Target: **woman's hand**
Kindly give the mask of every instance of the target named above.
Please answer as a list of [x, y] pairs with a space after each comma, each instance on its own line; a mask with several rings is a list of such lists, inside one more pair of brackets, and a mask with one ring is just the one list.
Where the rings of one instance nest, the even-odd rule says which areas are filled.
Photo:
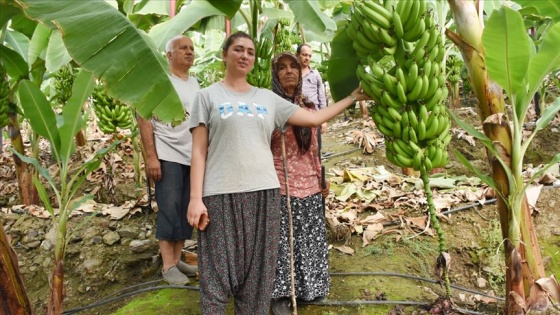
[[207, 209], [201, 199], [195, 200], [190, 200], [187, 213], [187, 220], [190, 225], [197, 229], [204, 230], [209, 222], [208, 214]]
[[358, 86], [351, 94], [352, 99], [356, 101], [372, 100], [371, 99], [371, 97], [366, 94], [361, 87], [362, 86]]
[[325, 182], [326, 182], [326, 187], [321, 189], [321, 193], [324, 198], [327, 198], [329, 194], [330, 190], [330, 183], [327, 179]]

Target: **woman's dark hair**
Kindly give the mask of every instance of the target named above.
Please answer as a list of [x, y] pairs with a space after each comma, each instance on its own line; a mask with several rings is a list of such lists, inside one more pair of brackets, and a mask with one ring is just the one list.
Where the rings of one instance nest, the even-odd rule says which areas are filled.
[[238, 38], [246, 38], [250, 39], [253, 43], [255, 46], [255, 43], [252, 37], [248, 34], [242, 31], [237, 31], [237, 32], [230, 35], [225, 41], [222, 48], [224, 52], [228, 52], [227, 51], [234, 41]]
[[310, 48], [311, 50], [311, 46], [309, 44], [305, 43], [298, 45], [297, 50], [296, 48], [296, 53], [299, 54], [301, 53], [302, 46], [303, 47], [305, 46]]

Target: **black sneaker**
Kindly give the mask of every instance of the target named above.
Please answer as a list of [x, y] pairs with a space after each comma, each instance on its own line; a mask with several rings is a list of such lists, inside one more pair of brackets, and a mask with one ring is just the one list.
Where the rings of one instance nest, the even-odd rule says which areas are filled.
[[271, 309], [273, 314], [276, 315], [291, 315], [290, 299], [286, 298], [280, 298], [278, 299], [272, 299], [271, 304]]

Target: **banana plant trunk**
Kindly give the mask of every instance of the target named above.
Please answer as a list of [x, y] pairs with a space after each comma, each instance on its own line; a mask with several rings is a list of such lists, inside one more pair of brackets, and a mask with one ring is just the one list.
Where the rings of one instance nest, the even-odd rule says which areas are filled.
[[61, 315], [63, 312], [64, 288], [64, 256], [66, 244], [66, 220], [62, 218], [57, 225], [57, 239], [55, 251], [55, 259], [51, 273], [51, 279], [50, 284], [51, 288], [47, 309], [47, 315]]
[[21, 275], [19, 272], [17, 257], [15, 252], [11, 246], [8, 238], [4, 231], [3, 224], [0, 224], [0, 280], [0, 293], [0, 310], [3, 310], [6, 314], [19, 315], [28, 315], [32, 314], [32, 308], [25, 289]]
[[[39, 201], [38, 193], [32, 181], [33, 171], [32, 166], [22, 161], [18, 156], [14, 154], [13, 157], [16, 169], [16, 173], [18, 180], [19, 197], [22, 204], [29, 205], [36, 205]], [[25, 156], [25, 150], [18, 121], [17, 114], [15, 113], [9, 113], [8, 132], [10, 138], [11, 144], [16, 151]]]
[[75, 141], [77, 146], [85, 146], [87, 143], [86, 137], [85, 136], [83, 130], [79, 130], [75, 137]]
[[[499, 146], [498, 151], [505, 162], [511, 168], [512, 144], [512, 131], [508, 122], [503, 117], [505, 106], [502, 88], [490, 80], [485, 65], [485, 55], [482, 43], [482, 36], [483, 28], [474, 0], [448, 0], [456, 26], [457, 34], [447, 29], [445, 34], [461, 51], [478, 103], [479, 116], [483, 126], [484, 132], [493, 142]], [[529, 290], [534, 281], [544, 276], [544, 268], [530, 210], [525, 197], [523, 201], [519, 223], [521, 241], [517, 247], [510, 241], [511, 237], [510, 232], [513, 213], [502, 199], [498, 197], [498, 209], [501, 226], [502, 235], [505, 241], [506, 279], [506, 314], [525, 314], [525, 310], [517, 306], [513, 297], [517, 296], [525, 300], [529, 295]], [[492, 176], [498, 188], [507, 199], [514, 187], [509, 187], [507, 176], [501, 164], [487, 151], [492, 171]]]

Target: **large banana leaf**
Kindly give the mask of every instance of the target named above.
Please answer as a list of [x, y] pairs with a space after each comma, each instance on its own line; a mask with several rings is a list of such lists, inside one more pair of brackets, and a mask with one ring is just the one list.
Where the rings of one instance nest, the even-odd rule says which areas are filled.
[[240, 8], [243, 1], [244, 0], [231, 0], [227, 1], [219, 0], [208, 0], [209, 3], [224, 14], [227, 17], [231, 19], [237, 12]]
[[56, 160], [60, 162], [60, 155], [61, 141], [59, 131], [56, 127], [57, 123], [55, 114], [53, 110], [42, 91], [32, 82], [28, 80], [23, 80], [19, 82], [17, 94], [20, 106], [23, 108], [25, 116], [29, 119], [30, 124], [35, 132], [49, 141], [51, 145], [51, 151]]
[[134, 14], [137, 14], [143, 15], [148, 14], [168, 15], [170, 15], [170, 1], [152, 0], [151, 1], [147, 1], [145, 5], [139, 10]]
[[45, 60], [46, 68], [49, 72], [54, 73], [64, 65], [70, 62], [72, 59], [63, 43], [62, 35], [59, 30], [54, 29], [51, 34], [48, 43]]
[[7, 30], [6, 35], [5, 39], [7, 44], [18, 53], [22, 56], [25, 61], [27, 62], [28, 51], [29, 47], [29, 38], [20, 32]]
[[200, 0], [198, 1], [193, 1], [186, 5], [176, 16], [169, 20], [154, 26], [149, 32], [149, 34], [158, 49], [163, 50], [168, 40], [177, 35], [183, 33], [200, 20], [206, 17], [217, 15], [232, 16], [234, 14], [228, 15], [233, 8], [237, 7], [234, 13], [239, 9], [242, 1], [214, 1]]
[[505, 90], [508, 95], [512, 96], [521, 91], [523, 96], [526, 89], [520, 89], [526, 74], [530, 57], [529, 42], [521, 14], [509, 8], [502, 7], [500, 10], [495, 10], [490, 17], [483, 32], [482, 40], [486, 57], [485, 62], [490, 78], [496, 82]]
[[560, 0], [513, 0], [518, 3], [524, 7], [535, 7], [538, 11], [540, 15], [544, 16], [549, 17], [555, 22], [560, 22]]
[[352, 47], [352, 41], [346, 33], [344, 26], [337, 33], [331, 43], [332, 55], [329, 61], [327, 75], [328, 80], [331, 93], [334, 100], [337, 101], [347, 96], [358, 86], [359, 82], [356, 75], [356, 71], [359, 61]]
[[10, 4], [2, 3], [0, 5], [0, 28], [3, 28], [10, 19], [14, 16], [21, 14], [21, 9]]
[[74, 137], [81, 128], [83, 123], [81, 110], [84, 103], [91, 94], [94, 84], [94, 79], [91, 73], [83, 70], [81, 70], [73, 83], [71, 96], [63, 108], [62, 117], [63, 115], [63, 123], [60, 128], [61, 148], [61, 156], [63, 165], [67, 165], [65, 162], [69, 160], [74, 148]]
[[35, 62], [38, 57], [40, 57], [42, 53], [48, 45], [48, 44], [52, 29], [41, 23], [38, 23], [36, 28], [30, 41], [28, 55], [28, 62], [31, 66]]
[[326, 31], [336, 31], [337, 27], [334, 20], [322, 12], [317, 2], [313, 0], [287, 0], [288, 5], [294, 14], [296, 21], [301, 23], [305, 28], [315, 33], [320, 34]]
[[184, 112], [179, 98], [168, 78], [166, 69], [157, 58], [161, 55], [149, 45], [139, 31], [130, 22], [126, 17], [105, 1], [69, 1], [47, 0], [16, 0], [23, 8], [27, 15], [48, 25], [55, 24], [62, 34], [65, 45], [72, 58], [85, 69], [104, 81], [109, 95], [133, 106], [142, 117], [149, 117], [152, 113], [164, 121], [178, 121], [183, 118]]
[[542, 43], [539, 48], [538, 52], [530, 62], [528, 72], [529, 97], [532, 97], [539, 88], [546, 75], [547, 75], [552, 71], [560, 68], [560, 21], [550, 28], [548, 32], [544, 36]]
[[0, 45], [0, 59], [3, 63], [9, 76], [14, 79], [18, 80], [16, 79], [27, 77], [28, 72], [28, 68], [27, 64], [23, 58], [23, 57], [13, 50], [3, 45]]

